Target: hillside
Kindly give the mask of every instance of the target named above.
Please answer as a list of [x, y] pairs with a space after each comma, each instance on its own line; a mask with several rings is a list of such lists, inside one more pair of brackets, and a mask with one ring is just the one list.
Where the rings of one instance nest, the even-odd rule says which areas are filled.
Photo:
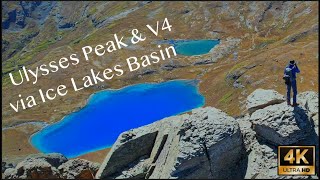
[[318, 93], [310, 91], [299, 93], [298, 96], [302, 104], [298, 107], [288, 106], [284, 96], [273, 90], [257, 89], [246, 98], [246, 106], [248, 113], [241, 117], [233, 118], [222, 111], [213, 107], [198, 108], [194, 109], [189, 113], [168, 117], [147, 125], [129, 130], [121, 133], [112, 147], [109, 153], [105, 156], [102, 164], [92, 162], [78, 158], [69, 160], [61, 154], [57, 153], [41, 154], [32, 154], [14, 166], [7, 164], [3, 175], [7, 179], [61, 178], [76, 179], [186, 179], [290, 179], [294, 178], [305, 179], [319, 179], [319, 159], [317, 155], [314, 162], [315, 167], [309, 175], [282, 176], [277, 173], [284, 169], [288, 172], [287, 167], [279, 167], [278, 158], [281, 153], [276, 148], [285, 145], [310, 145], [315, 146], [315, 154], [319, 154], [319, 140], [318, 117], [319, 97]]
[[[120, 88], [127, 85], [145, 82], [159, 82], [175, 79], [200, 79], [200, 93], [206, 97], [206, 106], [212, 106], [220, 109], [232, 116], [239, 116], [246, 113], [245, 102], [246, 97], [257, 88], [274, 89], [284, 95], [285, 88], [282, 78], [283, 69], [290, 59], [295, 59], [298, 63], [301, 72], [298, 78], [298, 92], [313, 90], [318, 92], [318, 20], [318, 2], [266, 2], [79, 2], [2, 2], [2, 9], [2, 108], [2, 126], [7, 129], [2, 131], [3, 139], [3, 152], [2, 157], [9, 162], [16, 162], [37, 151], [28, 142], [29, 137], [43, 126], [42, 122], [49, 123], [57, 122], [64, 116], [84, 106], [88, 97], [93, 93], [100, 90], [110, 88]], [[164, 68], [170, 61], [163, 61], [159, 64], [155, 64], [147, 68], [154, 73], [144, 73], [146, 69], [139, 71], [125, 74], [120, 78], [115, 78], [110, 81], [96, 85], [78, 92], [69, 91], [68, 95], [17, 113], [9, 106], [9, 102], [15, 102], [20, 99], [19, 94], [25, 97], [29, 95], [36, 95], [39, 88], [48, 89], [63, 83], [68, 83], [70, 77], [81, 78], [87, 74], [91, 68], [101, 70], [119, 63], [124, 63], [124, 59], [133, 55], [138, 57], [151, 52], [157, 49], [156, 42], [166, 39], [221, 39], [223, 43], [211, 53], [205, 55], [189, 57], [185, 56], [178, 56], [171, 60], [178, 65], [173, 68]], [[17, 87], [11, 84], [9, 77], [9, 72], [18, 77], [18, 70], [25, 66], [29, 69], [34, 69], [38, 66], [71, 54], [75, 52], [81, 53], [82, 46], [102, 44], [113, 38], [113, 33], [129, 35], [128, 30], [135, 28], [144, 30], [146, 24], [152, 24], [157, 21], [162, 21], [166, 16], [174, 28], [170, 33], [161, 34], [156, 38], [150, 32], [146, 32], [150, 38], [131, 49], [122, 49], [106, 56], [94, 56], [91, 61], [82, 61], [77, 65], [51, 75], [39, 77], [37, 84], [25, 83]], [[108, 150], [85, 156], [88, 159], [100, 162]], [[208, 64], [202, 63], [196, 65], [193, 63], [202, 61], [215, 59]], [[238, 57], [234, 61], [234, 52], [238, 52]]]

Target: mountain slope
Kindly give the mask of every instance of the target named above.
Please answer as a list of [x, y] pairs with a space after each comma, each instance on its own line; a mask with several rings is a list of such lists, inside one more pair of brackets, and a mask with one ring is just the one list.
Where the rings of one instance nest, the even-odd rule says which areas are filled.
[[[173, 79], [180, 79], [195, 78], [200, 79], [200, 91], [206, 98], [206, 106], [214, 106], [234, 116], [245, 113], [244, 102], [246, 96], [257, 88], [274, 89], [284, 94], [285, 89], [282, 77], [283, 68], [290, 59], [296, 59], [301, 70], [298, 80], [298, 91], [305, 91], [309, 90], [318, 91], [318, 2], [266, 2], [79, 2], [2, 2], [2, 48], [2, 88], [3, 96], [2, 105], [3, 109], [2, 126], [7, 127], [31, 121], [52, 123], [58, 121], [65, 115], [76, 110], [84, 105], [89, 95], [99, 90], [109, 88], [119, 88], [127, 85], [144, 82], [158, 82]], [[134, 72], [126, 73], [122, 76], [77, 92], [70, 91], [67, 95], [23, 111], [16, 113], [8, 104], [19, 100], [19, 93], [23, 97], [31, 95], [38, 96], [38, 88], [47, 89], [55, 87], [61, 84], [70, 84], [70, 78], [80, 79], [89, 73], [91, 68], [101, 70], [119, 64], [125, 64], [125, 59], [130, 56], [142, 56], [158, 49], [155, 43], [164, 39], [218, 39], [228, 43], [225, 47], [217, 50], [212, 54], [192, 57], [178, 56], [171, 60], [184, 66], [168, 70], [162, 67], [170, 62], [165, 61]], [[53, 60], [57, 61], [62, 57], [68, 56], [72, 53], [81, 54], [82, 46], [103, 44], [112, 39], [114, 33], [130, 38], [128, 30], [136, 28], [146, 33], [147, 40], [140, 43], [132, 49], [124, 49], [99, 57], [94, 55], [90, 61], [84, 61], [82, 56], [78, 65], [47, 76], [40, 76], [35, 86], [30, 82], [17, 86], [12, 85], [9, 78], [9, 72], [13, 73], [14, 77], [18, 77], [18, 70], [24, 66], [33, 70], [39, 65], [48, 63]], [[29, 136], [42, 127], [32, 124], [3, 131], [3, 157], [11, 159], [24, 157], [31, 152], [36, 152], [28, 142]], [[166, 16], [173, 27], [172, 32], [167, 32], [156, 37], [146, 29], [145, 24], [154, 24], [158, 21], [162, 22]], [[196, 62], [214, 58], [219, 55], [216, 63], [193, 65]], [[141, 75], [147, 70], [155, 70], [152, 75]], [[238, 55], [237, 60], [233, 60], [235, 51]], [[19, 139], [23, 143], [16, 143], [15, 139]], [[229, 46], [229, 42], [237, 42]]]

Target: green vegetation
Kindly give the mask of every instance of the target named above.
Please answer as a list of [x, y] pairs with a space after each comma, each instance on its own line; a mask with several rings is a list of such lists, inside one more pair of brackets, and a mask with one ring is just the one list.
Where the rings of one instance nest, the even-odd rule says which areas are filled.
[[26, 65], [26, 63], [30, 62], [37, 53], [42, 51], [48, 48], [49, 46], [50, 45], [54, 43], [55, 42], [51, 40], [47, 40], [42, 42], [38, 45], [31, 51], [29, 52], [24, 53], [26, 54], [21, 55], [21, 53], [15, 54], [14, 56], [3, 63], [3, 67], [2, 69], [3, 73], [6, 73], [15, 69], [17, 69], [14, 67]]
[[101, 21], [112, 16], [116, 15], [129, 8], [127, 2], [118, 2], [111, 7], [113, 8], [110, 8], [107, 12], [97, 19], [97, 21]]
[[248, 65], [248, 62], [244, 61], [243, 61], [239, 63], [238, 63], [232, 67], [230, 71], [233, 71], [240, 68], [244, 67]]
[[248, 63], [250, 62], [245, 61], [241, 61], [243, 62], [240, 62], [236, 64], [227, 72], [226, 71], [226, 75], [236, 70], [244, 67], [250, 64]]
[[[5, 75], [2, 79], [2, 87], [4, 87], [12, 83], [11, 82], [9, 75], [6, 76]], [[18, 82], [20, 82], [21, 78], [19, 72], [20, 71], [15, 71], [11, 73], [13, 74], [12, 75], [14, 79]]]
[[233, 94], [233, 92], [231, 91], [227, 93], [220, 99], [219, 98], [219, 103], [228, 103], [230, 101], [231, 97]]
[[91, 15], [96, 13], [97, 12], [97, 8], [95, 7], [89, 9], [89, 14]]
[[[35, 55], [49, 48], [49, 46], [57, 42], [58, 41], [56, 40], [65, 35], [65, 31], [57, 31], [56, 35], [52, 38], [48, 40], [42, 41], [40, 43], [36, 44], [34, 40], [31, 41], [28, 45], [28, 46], [33, 47], [31, 51], [27, 52], [20, 52], [16, 54], [11, 58], [3, 62], [2, 71], [3, 74], [8, 74], [6, 73], [12, 72], [13, 76], [14, 76], [18, 75], [18, 71], [16, 71], [20, 66], [24, 66], [30, 63], [34, 60]], [[8, 75], [4, 75], [6, 76], [3, 76], [3, 86], [7, 85], [10, 80]], [[22, 43], [15, 43], [14, 45], [13, 43], [13, 48], [18, 48], [23, 45]], [[26, 32], [23, 33], [26, 34]]]
[[118, 3], [111, 8], [110, 11], [107, 12], [107, 14], [108, 16], [112, 16], [116, 15], [120, 13], [128, 7], [127, 2], [122, 2], [120, 3], [120, 2]]
[[268, 39], [270, 40], [266, 40], [259, 43], [256, 47], [258, 49], [264, 48], [266, 46], [275, 42], [277, 41], [273, 39]]
[[55, 40], [46, 40], [48, 41], [44, 41], [39, 44], [39, 45], [34, 48], [34, 51], [37, 52], [44, 51], [42, 50], [48, 49], [49, 45], [50, 45], [56, 42]]
[[82, 37], [81, 37], [79, 38], [78, 38], [71, 42], [73, 44], [78, 44], [82, 39]]

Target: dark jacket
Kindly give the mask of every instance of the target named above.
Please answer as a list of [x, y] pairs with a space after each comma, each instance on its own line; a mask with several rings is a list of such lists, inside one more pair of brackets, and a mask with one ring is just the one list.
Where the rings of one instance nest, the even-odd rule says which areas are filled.
[[286, 68], [290, 68], [292, 73], [291, 79], [292, 78], [291, 80], [295, 80], [296, 78], [296, 73], [300, 73], [300, 71], [297, 65], [295, 64], [288, 64], [285, 69], [284, 72], [285, 76], [286, 74]]

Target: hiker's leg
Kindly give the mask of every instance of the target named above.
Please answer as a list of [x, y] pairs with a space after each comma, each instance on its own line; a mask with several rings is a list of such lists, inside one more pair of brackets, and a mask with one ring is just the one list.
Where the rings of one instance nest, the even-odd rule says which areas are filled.
[[293, 96], [293, 104], [297, 104], [297, 98], [296, 100], [297, 94], [297, 86], [296, 81], [294, 81], [292, 82]]
[[290, 99], [291, 87], [291, 83], [287, 83], [289, 84], [286, 84], [287, 88], [287, 103], [290, 104]]

